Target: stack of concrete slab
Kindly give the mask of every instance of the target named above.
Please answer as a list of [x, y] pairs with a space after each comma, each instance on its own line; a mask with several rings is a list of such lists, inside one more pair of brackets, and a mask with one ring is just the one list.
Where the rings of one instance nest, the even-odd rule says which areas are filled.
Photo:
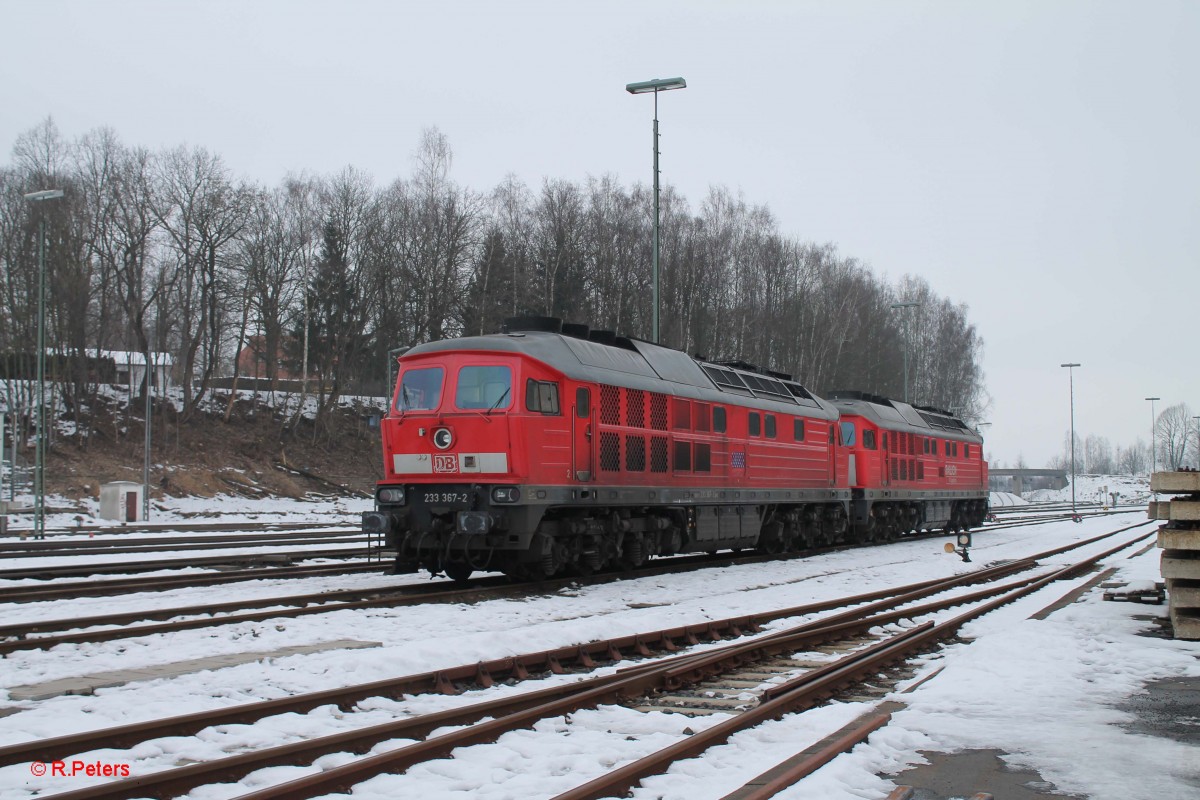
[[1174, 495], [1169, 501], [1163, 500], [1151, 504], [1149, 515], [1151, 519], [1164, 519], [1168, 522], [1159, 529], [1158, 546], [1162, 549], [1161, 572], [1167, 587], [1170, 617], [1176, 638], [1200, 641], [1200, 471], [1180, 471], [1154, 473], [1151, 480], [1151, 490], [1158, 493]]

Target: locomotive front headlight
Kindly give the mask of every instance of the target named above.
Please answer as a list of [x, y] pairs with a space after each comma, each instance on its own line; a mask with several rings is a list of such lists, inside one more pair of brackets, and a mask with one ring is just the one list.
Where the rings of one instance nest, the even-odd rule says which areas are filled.
[[492, 501], [499, 504], [508, 503], [510, 504], [519, 501], [521, 495], [518, 487], [512, 486], [499, 486], [493, 488], [491, 493]]
[[405, 501], [405, 492], [403, 487], [391, 487], [380, 489], [377, 493], [377, 501], [381, 503], [394, 504], [403, 504]]

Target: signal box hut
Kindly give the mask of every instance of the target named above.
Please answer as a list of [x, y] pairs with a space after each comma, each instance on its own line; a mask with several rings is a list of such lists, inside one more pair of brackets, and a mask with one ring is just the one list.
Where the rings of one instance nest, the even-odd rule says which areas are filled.
[[137, 522], [144, 521], [143, 510], [143, 484], [130, 481], [114, 481], [100, 485], [100, 518], [124, 522]]

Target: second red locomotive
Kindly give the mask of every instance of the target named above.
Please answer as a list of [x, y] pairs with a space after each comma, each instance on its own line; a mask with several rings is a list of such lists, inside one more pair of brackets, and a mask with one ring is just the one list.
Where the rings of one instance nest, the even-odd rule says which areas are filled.
[[987, 478], [981, 438], [950, 414], [856, 392], [818, 398], [788, 376], [734, 363], [709, 363], [668, 348], [546, 318], [510, 320], [505, 333], [433, 342], [414, 347], [402, 356], [392, 407], [381, 425], [385, 473], [376, 490], [376, 510], [364, 514], [364, 530], [385, 535], [399, 571], [427, 570], [464, 581], [475, 570], [499, 571], [525, 579], [637, 566], [653, 555], [749, 548], [776, 553], [830, 544], [893, 539], [903, 532], [924, 529], [960, 530], [981, 524], [987, 512]]

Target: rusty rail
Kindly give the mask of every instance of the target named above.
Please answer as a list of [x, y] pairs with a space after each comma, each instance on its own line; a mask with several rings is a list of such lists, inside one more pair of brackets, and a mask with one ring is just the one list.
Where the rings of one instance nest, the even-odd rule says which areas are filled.
[[[523, 727], [541, 718], [640, 695], [666, 686], [667, 673], [685, 674], [709, 654], [675, 656], [603, 676], [426, 717], [415, 718], [127, 780], [60, 795], [65, 800], [174, 794], [220, 777], [243, 774], [266, 765], [308, 760], [326, 752], [361, 751], [384, 739], [421, 734], [446, 725], [463, 724], [486, 715], [496, 718], [467, 728], [259, 792], [248, 797], [301, 797], [343, 789], [380, 772], [401, 770], [464, 745], [492, 741], [503, 732]], [[541, 658], [542, 667], [561, 672], [563, 662], [594, 667], [592, 656], [619, 660], [623, 648], [648, 656], [651, 643], [670, 651], [678, 640], [691, 641], [703, 634], [715, 639], [727, 632], [756, 629], [765, 620], [808, 613], [874, 597], [893, 596], [895, 603], [923, 590], [938, 591], [978, 579], [987, 573], [1013, 572], [1015, 565], [1005, 566], [944, 581], [919, 583], [895, 598], [895, 590], [667, 630], [606, 641], [435, 672], [240, 707], [0, 749], [0, 759], [36, 754], [41, 760], [77, 752], [79, 747], [118, 746], [159, 735], [178, 735], [223, 722], [254, 720], [277, 712], [305, 710], [334, 701], [344, 707], [366, 696], [404, 694], [415, 690], [454, 691], [454, 680], [468, 680], [487, 687], [494, 673], [504, 672], [519, 679], [529, 674], [529, 658]], [[936, 627], [931, 622], [808, 674], [775, 690], [762, 706], [736, 720], [750, 720], [764, 708], [782, 714], [879, 667], [954, 631], [968, 620], [1129, 546], [1125, 544], [1039, 579], [1030, 579], [1011, 594]], [[792, 647], [803, 641], [821, 641], [846, 630], [854, 622], [821, 620], [727, 648], [738, 664], [748, 651]], [[981, 594], [977, 592], [917, 608], [858, 620], [859, 625], [871, 627], [933, 607], [960, 605]], [[657, 770], [644, 759], [622, 772], [622, 781], [637, 772], [633, 782]], [[578, 795], [601, 797], [615, 792]]]

